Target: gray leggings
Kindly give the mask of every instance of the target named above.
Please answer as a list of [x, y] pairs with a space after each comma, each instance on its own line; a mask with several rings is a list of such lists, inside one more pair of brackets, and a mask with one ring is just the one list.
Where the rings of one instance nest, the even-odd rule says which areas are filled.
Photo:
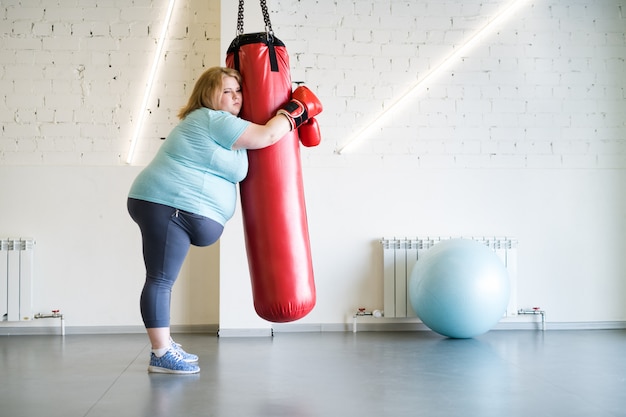
[[130, 216], [138, 225], [141, 231], [143, 246], [143, 254], [146, 271], [146, 280], [141, 294], [140, 303], [141, 314], [146, 328], [153, 328], [170, 327], [170, 313], [171, 291], [190, 246], [208, 246], [216, 242], [222, 234], [223, 226], [219, 223], [206, 217], [187, 212], [165, 205], [129, 198], [127, 205]]

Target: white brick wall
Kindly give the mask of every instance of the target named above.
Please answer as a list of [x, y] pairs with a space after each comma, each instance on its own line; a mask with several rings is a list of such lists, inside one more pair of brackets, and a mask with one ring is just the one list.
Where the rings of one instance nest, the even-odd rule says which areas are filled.
[[[46, 164], [51, 165], [115, 165], [123, 163], [133, 131], [157, 39], [168, 2], [144, 0], [124, 1], [62, 1], [52, 2], [45, 0], [3, 0], [0, 4], [0, 121], [2, 125], [2, 137], [0, 141], [0, 165]], [[150, 109], [137, 155], [138, 164], [147, 161], [175, 123], [175, 113], [186, 101], [189, 85], [204, 67], [219, 64], [219, 1], [179, 0], [171, 22], [165, 54], [149, 105]]]
[[[626, 64], [626, 34], [625, 3], [621, 1], [529, 1], [514, 17], [498, 28], [419, 95], [406, 115], [395, 115], [378, 133], [362, 138], [358, 146], [349, 150], [352, 154], [415, 155], [414, 160], [425, 167], [594, 168], [622, 168], [626, 166]], [[306, 18], [298, 20], [277, 10], [273, 15], [277, 36], [281, 36], [281, 29], [298, 26], [298, 43], [290, 48], [290, 54], [315, 54], [320, 65], [303, 69], [308, 83], [331, 98], [325, 97], [326, 112], [320, 117], [324, 132], [323, 153], [338, 148], [365, 123], [370, 120], [403, 91], [490, 19], [507, 1], [406, 2], [402, 1], [352, 1], [329, 8], [329, 2], [313, 2], [310, 7], [299, 3]], [[277, 0], [278, 9], [294, 7], [293, 2]], [[329, 28], [335, 32], [335, 42], [323, 48], [328, 39]], [[324, 34], [324, 43], [315, 36], [320, 28]], [[282, 37], [289, 47], [296, 39]], [[325, 7], [317, 11], [318, 3], [325, 3]]]
[[[517, 13], [417, 95], [406, 114], [397, 114], [374, 137], [364, 138], [350, 152], [356, 155], [405, 156], [424, 167], [599, 168], [626, 168], [626, 3], [622, 0], [540, 0], [527, 2]], [[72, 1], [4, 0], [0, 3], [0, 124], [0, 165], [45, 164], [118, 165], [125, 159], [152, 57], [167, 2], [110, 0]], [[320, 116], [324, 139], [321, 146], [307, 151], [306, 158], [322, 164], [345, 163], [335, 152], [349, 137], [492, 18], [509, 0], [489, 1], [478, 0], [441, 2], [386, 0], [319, 1], [268, 0], [274, 30], [290, 51], [293, 79], [306, 81], [323, 99], [326, 111]], [[135, 162], [146, 163], [176, 121], [175, 113], [186, 100], [195, 77], [204, 67], [224, 64], [219, 51], [220, 24], [235, 26], [235, 22], [219, 22], [219, 1], [178, 0], [168, 35], [166, 49]]]

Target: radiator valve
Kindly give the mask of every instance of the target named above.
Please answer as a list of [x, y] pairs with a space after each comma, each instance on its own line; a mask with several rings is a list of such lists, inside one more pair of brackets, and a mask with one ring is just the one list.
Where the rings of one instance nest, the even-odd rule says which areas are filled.
[[377, 318], [381, 318], [384, 316], [384, 312], [380, 310], [367, 311], [365, 308], [358, 308], [357, 312], [354, 314], [353, 319], [353, 332], [356, 333], [357, 331], [357, 318], [360, 316], [371, 316]]
[[367, 311], [365, 308], [358, 308], [358, 310], [355, 315], [356, 316], [372, 316], [376, 318], [380, 318], [384, 315], [382, 311], [380, 310]]
[[55, 310], [51, 310], [51, 314], [45, 314], [39, 313], [35, 314], [34, 318], [37, 319], [58, 318], [60, 319], [61, 323], [61, 335], [65, 337], [65, 323], [63, 314], [61, 313], [59, 309], [53, 309]]
[[539, 307], [534, 307], [531, 309], [520, 309], [518, 310], [518, 314], [523, 315], [541, 315], [541, 325], [542, 331], [545, 331], [545, 318], [546, 312]]

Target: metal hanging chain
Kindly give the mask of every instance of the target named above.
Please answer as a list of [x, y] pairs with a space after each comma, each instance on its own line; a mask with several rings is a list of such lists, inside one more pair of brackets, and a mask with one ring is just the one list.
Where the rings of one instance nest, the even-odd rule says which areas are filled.
[[[266, 0], [260, 0], [260, 4], [262, 12], [266, 30], [269, 37], [273, 36], [273, 31], [266, 2]], [[237, 31], [238, 35], [244, 35], [244, 0], [239, 0], [238, 8]]]
[[267, 7], [266, 0], [260, 0], [260, 3], [264, 20], [266, 31], [267, 32], [269, 36], [273, 36], [273, 32]]
[[244, 0], [239, 0], [238, 10], [237, 31], [238, 35], [243, 35], [244, 33], [244, 26], [243, 22], [244, 18]]

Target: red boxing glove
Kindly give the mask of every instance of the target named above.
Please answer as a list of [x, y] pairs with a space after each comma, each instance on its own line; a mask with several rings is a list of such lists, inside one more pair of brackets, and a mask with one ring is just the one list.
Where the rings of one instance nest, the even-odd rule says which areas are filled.
[[309, 120], [301, 125], [298, 130], [299, 137], [302, 144], [307, 147], [313, 147], [318, 145], [321, 141], [321, 135], [319, 125], [315, 118], [310, 118]]
[[291, 125], [291, 130], [296, 129], [309, 119], [319, 114], [323, 108], [321, 103], [317, 97], [305, 86], [299, 86], [292, 92], [292, 99], [279, 110], [278, 110], [277, 114], [282, 114], [287, 117]]

